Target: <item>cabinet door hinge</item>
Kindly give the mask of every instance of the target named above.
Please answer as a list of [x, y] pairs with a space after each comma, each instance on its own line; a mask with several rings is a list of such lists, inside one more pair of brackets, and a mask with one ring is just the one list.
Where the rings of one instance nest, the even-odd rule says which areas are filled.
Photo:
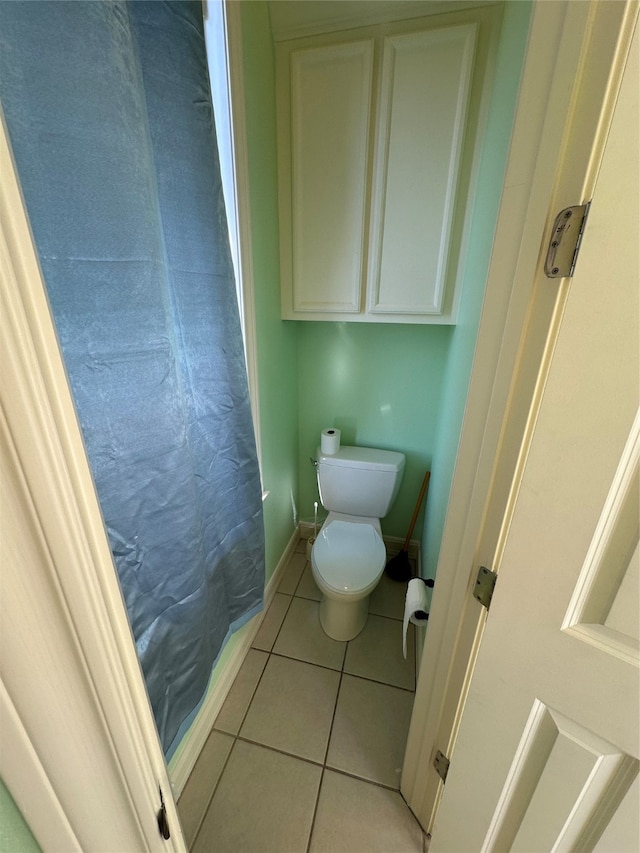
[[156, 816], [159, 831], [162, 838], [166, 840], [170, 839], [170, 832], [166, 808], [161, 788], [159, 787], [160, 802], [161, 804]]
[[473, 595], [488, 611], [492, 598], [498, 574], [485, 567], [481, 566], [478, 571], [475, 586], [473, 591]]
[[447, 774], [449, 769], [450, 763], [449, 759], [438, 749], [434, 758], [433, 765], [436, 771], [440, 777], [443, 783], [446, 781]]
[[569, 277], [573, 276], [591, 202], [582, 205], [565, 208], [557, 216], [555, 220], [547, 251], [544, 268], [546, 276], [550, 278], [558, 278]]

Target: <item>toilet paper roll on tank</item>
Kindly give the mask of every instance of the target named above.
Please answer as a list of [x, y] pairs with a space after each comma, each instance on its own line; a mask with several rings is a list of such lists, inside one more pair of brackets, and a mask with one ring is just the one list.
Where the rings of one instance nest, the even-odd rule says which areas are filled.
[[321, 435], [321, 451], [323, 455], [335, 455], [340, 449], [340, 430], [333, 428], [327, 428], [322, 430]]

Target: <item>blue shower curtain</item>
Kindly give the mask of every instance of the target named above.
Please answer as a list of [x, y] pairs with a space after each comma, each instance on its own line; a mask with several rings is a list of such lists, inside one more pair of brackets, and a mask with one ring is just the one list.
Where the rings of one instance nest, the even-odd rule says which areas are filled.
[[202, 700], [213, 665], [229, 635], [261, 608], [264, 582], [264, 539], [260, 483], [208, 82], [201, 4], [197, 2], [19, 2], [0, 2], [0, 97], [102, 511], [155, 718], [166, 755], [171, 755]]

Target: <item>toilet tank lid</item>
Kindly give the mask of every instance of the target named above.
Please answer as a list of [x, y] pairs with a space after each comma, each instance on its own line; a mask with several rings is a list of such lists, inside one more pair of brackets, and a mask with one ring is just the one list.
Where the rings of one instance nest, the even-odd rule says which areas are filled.
[[405, 455], [400, 452], [363, 447], [349, 446], [341, 446], [337, 453], [331, 455], [323, 454], [319, 446], [317, 450], [317, 460], [319, 464], [350, 468], [362, 468], [374, 470], [399, 472], [403, 469], [405, 462]]

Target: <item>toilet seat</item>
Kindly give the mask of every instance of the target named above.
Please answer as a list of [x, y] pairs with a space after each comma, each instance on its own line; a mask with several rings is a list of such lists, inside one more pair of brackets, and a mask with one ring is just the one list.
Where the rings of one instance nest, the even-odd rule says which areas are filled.
[[321, 529], [312, 551], [312, 560], [315, 569], [329, 589], [344, 595], [356, 594], [377, 582], [386, 562], [386, 551], [382, 538], [373, 524], [332, 520]]

